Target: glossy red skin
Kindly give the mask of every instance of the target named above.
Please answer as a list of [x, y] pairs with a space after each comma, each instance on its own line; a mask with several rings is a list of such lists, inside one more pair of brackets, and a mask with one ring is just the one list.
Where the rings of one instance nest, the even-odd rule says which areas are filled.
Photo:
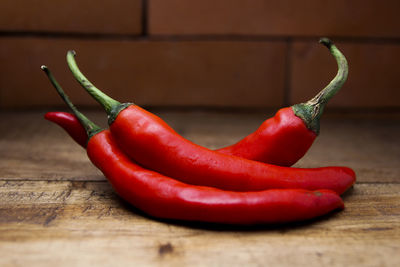
[[88, 143], [87, 152], [90, 159], [104, 174], [108, 179], [117, 193], [131, 204], [152, 216], [160, 218], [222, 223], [239, 224], [273, 223], [297, 221], [309, 219], [326, 214], [333, 210], [344, 207], [343, 201], [337, 194], [329, 190], [310, 191], [299, 189], [276, 189], [254, 192], [239, 192], [225, 191], [210, 187], [189, 185], [141, 167], [133, 162], [120, 150], [114, 139], [107, 129], [92, 137]]
[[[291, 108], [283, 108], [277, 112], [275, 116], [265, 121], [257, 130], [235, 144], [227, 147], [216, 150], [221, 153], [276, 165], [281, 166], [291, 166], [303, 157], [314, 141], [317, 135], [306, 127], [302, 119], [296, 116]], [[77, 119], [73, 114], [61, 112], [59, 116], [53, 111], [53, 117], [57, 118], [57, 123], [65, 129], [71, 132], [70, 134], [74, 140], [87, 140], [86, 132]]]
[[281, 166], [291, 166], [304, 156], [318, 135], [307, 128], [303, 120], [295, 115], [291, 107], [281, 108], [272, 118], [265, 121], [257, 130], [235, 144], [215, 151], [225, 154]]
[[348, 167], [329, 167], [309, 169], [282, 167], [222, 154], [197, 145], [185, 139], [179, 135], [161, 119], [153, 114], [135, 105], [132, 105], [120, 112], [114, 122], [110, 125], [110, 129], [116, 141], [124, 152], [130, 157], [143, 166], [189, 184], [210, 186], [226, 190], [239, 191], [256, 191], [274, 188], [299, 188], [311, 190], [330, 189], [340, 194], [347, 190], [355, 181], [355, 172]]
[[85, 148], [88, 137], [86, 132], [84, 128], [80, 123], [78, 119], [72, 114], [64, 112], [47, 112], [44, 117], [48, 120], [53, 122], [60, 126], [80, 145]]

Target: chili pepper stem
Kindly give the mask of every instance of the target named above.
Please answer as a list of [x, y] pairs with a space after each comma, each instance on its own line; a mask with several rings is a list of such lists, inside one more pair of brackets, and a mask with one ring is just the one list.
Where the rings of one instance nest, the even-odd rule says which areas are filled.
[[304, 122], [308, 128], [318, 134], [320, 129], [320, 125], [319, 121], [325, 107], [327, 103], [340, 89], [344, 83], [347, 79], [348, 73], [348, 65], [347, 61], [345, 57], [333, 43], [330, 39], [326, 38], [321, 38], [319, 42], [327, 47], [336, 60], [338, 67], [338, 71], [336, 75], [330, 83], [313, 98], [307, 102], [298, 104], [292, 106], [294, 112], [296, 116], [300, 117]]
[[76, 108], [71, 101], [57, 81], [47, 66], [43, 65], [42, 64], [41, 68], [46, 74], [50, 81], [57, 91], [60, 96], [63, 100], [68, 106], [79, 120], [85, 129], [88, 135], [88, 140], [94, 135], [102, 130], [101, 128], [91, 121]]
[[102, 105], [106, 112], [108, 116], [109, 124], [113, 122], [119, 113], [121, 111], [134, 103], [121, 103], [118, 101], [113, 99], [101, 91], [90, 82], [83, 74], [80, 70], [75, 60], [76, 52], [72, 50], [67, 52], [67, 62], [70, 69], [75, 78], [88, 93], [98, 102]]

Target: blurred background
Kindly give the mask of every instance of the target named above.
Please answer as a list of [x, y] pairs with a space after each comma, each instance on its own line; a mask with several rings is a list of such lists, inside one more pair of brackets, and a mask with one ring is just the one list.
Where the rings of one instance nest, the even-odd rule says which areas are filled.
[[76, 83], [68, 69], [65, 58], [67, 50], [74, 49], [77, 53], [76, 59], [81, 69], [96, 86], [122, 102], [130, 101], [148, 107], [220, 108], [257, 109], [281, 107], [310, 99], [335, 76], [337, 68], [335, 61], [326, 48], [318, 43], [319, 38], [325, 36], [331, 38], [348, 59], [350, 69], [348, 81], [338, 95], [332, 101], [328, 107], [342, 109], [398, 109], [400, 105], [399, 63], [400, 59], [400, 21], [398, 17], [400, 2], [396, 0], [341, 0], [331, 1], [309, 0], [305, 1], [283, 0], [278, 1], [266, 0], [116, 0], [112, 1], [66, 0], [2, 0], [0, 11], [0, 108], [7, 110], [64, 106], [40, 68], [43, 63], [50, 68], [76, 104], [87, 107], [98, 106]]

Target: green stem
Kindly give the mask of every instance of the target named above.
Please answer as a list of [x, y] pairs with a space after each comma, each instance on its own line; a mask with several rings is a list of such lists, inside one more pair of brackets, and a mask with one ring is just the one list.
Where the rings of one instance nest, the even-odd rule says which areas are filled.
[[133, 103], [121, 103], [113, 99], [94, 86], [83, 74], [80, 70], [75, 60], [76, 52], [70, 49], [67, 54], [67, 62], [70, 69], [75, 78], [88, 93], [98, 102], [102, 105], [108, 115], [109, 123], [110, 124], [113, 122], [119, 113], [121, 111]]
[[298, 117], [302, 118], [308, 128], [318, 134], [320, 128], [319, 121], [325, 107], [327, 103], [340, 89], [343, 85], [347, 79], [348, 73], [348, 66], [347, 61], [345, 57], [333, 43], [332, 41], [327, 38], [321, 38], [319, 42], [327, 47], [336, 60], [338, 67], [338, 71], [336, 75], [330, 83], [313, 98], [307, 102], [298, 104], [292, 106], [294, 112]]
[[91, 121], [76, 108], [70, 100], [51, 72], [46, 65], [42, 65], [41, 68], [46, 74], [54, 87], [63, 100], [68, 106], [79, 120], [85, 129], [88, 135], [89, 139], [94, 135], [102, 130], [101, 128]]

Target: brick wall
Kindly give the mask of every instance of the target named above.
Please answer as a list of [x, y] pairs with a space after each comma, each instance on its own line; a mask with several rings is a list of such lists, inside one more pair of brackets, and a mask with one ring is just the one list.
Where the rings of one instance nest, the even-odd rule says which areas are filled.
[[39, 67], [43, 64], [47, 64], [76, 104], [91, 106], [96, 105], [75, 82], [66, 65], [65, 56], [68, 49], [77, 50], [77, 62], [89, 79], [111, 96], [122, 101], [130, 101], [147, 106], [276, 107], [297, 103], [309, 99], [330, 81], [336, 73], [336, 63], [326, 48], [317, 43], [320, 36], [330, 37], [348, 58], [350, 69], [349, 78], [342, 90], [331, 103], [330, 107], [351, 108], [375, 108], [400, 107], [400, 67], [400, 22], [398, 15], [400, 4], [399, 0], [341, 0], [331, 1], [309, 0], [305, 1], [285, 0], [116, 0], [112, 1], [64, 0], [53, 1], [47, 0], [2, 0], [0, 14], [0, 108], [37, 107], [63, 105]]

